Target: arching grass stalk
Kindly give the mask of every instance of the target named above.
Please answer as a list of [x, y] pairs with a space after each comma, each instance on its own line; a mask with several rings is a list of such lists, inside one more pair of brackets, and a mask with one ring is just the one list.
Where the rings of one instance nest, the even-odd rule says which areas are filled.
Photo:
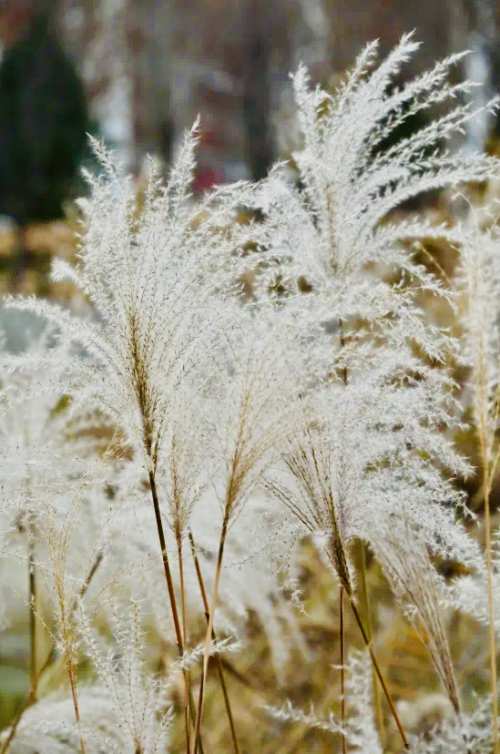
[[[427, 649], [442, 683], [459, 724], [462, 718], [459, 690], [454, 670], [450, 647], [442, 620], [440, 607], [443, 597], [442, 584], [432, 564], [426, 543], [411, 529], [404, 515], [389, 524], [385, 524], [379, 533], [374, 531], [372, 540], [375, 554], [382, 565], [392, 591], [403, 607], [409, 607], [407, 614]], [[467, 747], [467, 735], [462, 736]]]
[[[77, 688], [76, 665], [71, 659], [67, 661], [68, 672], [70, 683], [72, 697], [75, 714], [75, 718], [78, 726], [80, 728], [81, 723]], [[86, 754], [86, 743], [80, 731], [79, 736], [80, 746], [82, 754]]]
[[[365, 543], [359, 538], [360, 562], [359, 567], [365, 608], [367, 635], [370, 641], [372, 640], [372, 632], [370, 603], [367, 584]], [[376, 672], [373, 664], [373, 688], [374, 702], [376, 713], [377, 726], [382, 744], [384, 744], [385, 734], [379, 688], [376, 678]], [[343, 643], [344, 639], [343, 630], [343, 589], [341, 585], [340, 589], [341, 629], [341, 684], [342, 698], [344, 701], [345, 687], [344, 666], [345, 664]], [[346, 339], [343, 320], [339, 318], [339, 334], [340, 348], [344, 350], [346, 343]], [[348, 367], [344, 366], [342, 372], [342, 379], [344, 386], [348, 386], [349, 378]], [[342, 724], [344, 728], [346, 719], [345, 704], [343, 700], [342, 707]], [[347, 743], [344, 735], [343, 745], [347, 750]]]
[[400, 719], [390, 693], [373, 648], [371, 639], [364, 625], [356, 605], [347, 563], [347, 558], [342, 537], [336, 519], [333, 506], [331, 512], [333, 527], [333, 534], [330, 541], [329, 554], [330, 559], [335, 568], [346, 596], [349, 601], [352, 610], [361, 633], [362, 638], [369, 652], [372, 663], [385, 695], [390, 709], [404, 745], [407, 750], [410, 746]]
[[366, 630], [355, 602], [347, 550], [341, 523], [342, 510], [334, 493], [335, 488], [332, 482], [332, 466], [329, 446], [323, 443], [321, 435], [316, 433], [314, 429], [307, 429], [304, 433], [293, 438], [285, 458], [288, 473], [284, 476], [266, 480], [266, 485], [271, 493], [288, 508], [301, 523], [305, 530], [315, 534], [323, 535], [322, 546], [326, 560], [336, 576], [352, 608], [364, 642], [369, 651], [373, 665], [387, 699], [391, 711], [405, 747], [409, 749], [409, 743], [372, 646], [371, 639]]
[[[192, 754], [196, 754], [200, 732], [212, 637], [225, 549], [230, 524], [242, 509], [247, 499], [278, 454], [278, 448], [297, 425], [298, 416], [288, 379], [289, 368], [287, 347], [289, 330], [278, 317], [278, 330], [269, 327], [265, 316], [262, 320], [250, 318], [227, 339], [227, 350], [230, 355], [232, 373], [231, 388], [225, 396], [223, 407], [217, 407], [223, 421], [218, 416], [214, 430], [221, 442], [221, 457], [224, 461], [223, 488], [221, 499], [222, 520], [207, 627]], [[241, 335], [246, 347], [242, 354], [236, 334]], [[279, 329], [280, 341], [276, 336]]]

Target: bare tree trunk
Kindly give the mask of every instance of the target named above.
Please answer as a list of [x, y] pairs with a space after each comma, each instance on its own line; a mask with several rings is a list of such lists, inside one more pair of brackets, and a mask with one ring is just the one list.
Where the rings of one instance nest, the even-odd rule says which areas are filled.
[[128, 71], [131, 83], [132, 97], [132, 128], [135, 153], [134, 168], [139, 169], [142, 155], [147, 152], [159, 154], [165, 162], [170, 162], [173, 142], [173, 122], [170, 110], [170, 25], [174, 11], [170, 2], [155, 0], [130, 0], [127, 12], [127, 29], [126, 34], [129, 57]]
[[[500, 91], [500, 35], [499, 12], [497, 0], [461, 0], [458, 16], [458, 21], [466, 30], [466, 38], [461, 46], [469, 48], [471, 52], [465, 61], [465, 77], [482, 85], [473, 91], [474, 107], [484, 107], [490, 98]], [[499, 122], [497, 117], [485, 113], [480, 117], [475, 119], [470, 123], [468, 135], [468, 144], [474, 150], [483, 150], [490, 136], [499, 134]]]
[[262, 3], [257, 0], [247, 0], [244, 6], [244, 55], [242, 76], [243, 88], [243, 110], [247, 157], [253, 180], [263, 179], [274, 160], [274, 151], [271, 128], [270, 46], [267, 25], [268, 14]]

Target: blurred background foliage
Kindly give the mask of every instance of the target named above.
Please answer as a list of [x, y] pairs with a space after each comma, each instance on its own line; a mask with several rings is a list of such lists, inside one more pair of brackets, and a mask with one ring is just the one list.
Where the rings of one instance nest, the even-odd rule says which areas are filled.
[[[83, 87], [88, 110], [86, 126], [76, 122], [72, 132], [88, 130], [114, 147], [129, 170], [140, 182], [145, 155], [154, 155], [167, 171], [185, 129], [201, 115], [199, 161], [194, 190], [200, 193], [215, 184], [245, 178], [260, 179], [276, 159], [288, 158], [299, 140], [288, 74], [303, 60], [319, 83], [334, 88], [366, 42], [379, 37], [382, 57], [392, 48], [403, 33], [413, 29], [424, 46], [401, 76], [409, 77], [428, 68], [434, 60], [460, 49], [472, 50], [456, 77], [470, 77], [484, 84], [476, 93], [479, 105], [500, 89], [500, 25], [497, 0], [421, 0], [417, 4], [398, 0], [183, 0], [20, 0], [3, 0], [5, 6], [31, 6], [46, 19], [54, 43], [60, 45]], [[72, 244], [72, 229], [59, 222], [32, 227], [37, 207], [25, 211], [29, 232], [25, 239], [4, 221], [0, 241], [1, 286], [31, 292], [38, 284], [45, 293], [45, 253], [68, 253]], [[57, 141], [56, 129], [45, 113], [65, 96], [59, 86], [62, 67], [59, 60], [47, 73], [49, 81], [38, 109], [30, 104], [22, 118], [30, 124], [29, 151], [45, 150], [39, 124], [47, 122], [45, 142]], [[22, 180], [27, 195], [42, 172], [34, 167], [24, 176], [19, 166], [26, 163], [26, 148], [21, 146], [16, 166], [0, 167], [0, 215], [9, 215], [6, 195]], [[40, 89], [40, 67], [48, 53], [34, 38], [40, 53], [28, 53], [17, 83], [29, 96]], [[10, 47], [19, 48], [30, 24], [7, 12], [0, 31], [5, 69]], [[472, 149], [494, 148], [497, 124], [482, 118], [471, 128], [466, 140]], [[72, 214], [71, 200], [85, 188], [73, 169], [73, 180], [65, 183], [64, 209], [59, 220]], [[45, 173], [54, 176], [55, 157], [46, 160]], [[80, 157], [91, 170], [93, 162], [88, 147]], [[61, 191], [54, 179], [42, 193]], [[13, 275], [9, 276], [8, 257], [15, 259]], [[3, 108], [6, 121], [13, 121], [6, 104]]]
[[[275, 159], [288, 158], [299, 139], [288, 74], [304, 60], [315, 80], [333, 88], [367, 41], [379, 37], [383, 56], [405, 32], [416, 28], [416, 37], [424, 42], [422, 50], [402, 76], [412, 76], [452, 51], [467, 48], [473, 51], [456, 77], [471, 76], [485, 85], [477, 94], [479, 103], [500, 90], [500, 5], [495, 0], [293, 0], [48, 0], [36, 4], [50, 25], [50, 32], [74, 67], [85, 94], [89, 130], [115, 148], [141, 187], [145, 155], [153, 155], [167, 171], [184, 129], [201, 115], [199, 161], [194, 191], [199, 193], [218, 183], [246, 178], [261, 179]], [[339, 658], [338, 605], [328, 572], [311, 546], [303, 545], [298, 582], [305, 601], [299, 620], [303, 643], [280, 679], [276, 677], [264, 633], [255, 616], [248, 616], [249, 649], [226, 662], [228, 681], [238, 720], [238, 729], [244, 751], [278, 754], [331, 751], [331, 736], [299, 726], [283, 726], [267, 718], [262, 705], [280, 703], [287, 698], [305, 709], [312, 703], [318, 714], [339, 711], [339, 673], [334, 667]], [[368, 582], [376, 650], [408, 729], [422, 731], [450, 712], [423, 644], [395, 606], [379, 566], [368, 561]], [[75, 169], [73, 185], [68, 185], [60, 216], [46, 223], [28, 215], [21, 223], [6, 214], [0, 224], [0, 292], [46, 295], [78, 309], [86, 305], [68, 284], [52, 283], [48, 273], [53, 255], [73, 258], [78, 246], [78, 209], [72, 200], [84, 187]], [[0, 725], [8, 724], [28, 686], [28, 639], [23, 576], [16, 580], [19, 620], [0, 639]], [[450, 615], [449, 622], [452, 649], [464, 698], [488, 688], [486, 631], [465, 616]], [[221, 700], [214, 680], [207, 701], [206, 751], [229, 752], [230, 743]], [[482, 120], [465, 136], [463, 148], [497, 150], [497, 123]], [[432, 243], [421, 254], [425, 265], [436, 260], [444, 274], [453, 274], [454, 250]], [[444, 220], [450, 209], [445, 197], [432, 197], [425, 210]], [[2, 28], [3, 63], [18, 41], [6, 21]], [[474, 463], [475, 439], [466, 431], [456, 441]], [[349, 647], [361, 646], [353, 619], [346, 615]], [[482, 502], [472, 481], [469, 491], [473, 507], [480, 515]], [[450, 311], [432, 310], [433, 317], [454, 327]], [[16, 329], [0, 311], [12, 345], [16, 348]], [[25, 69], [26, 87], [36, 86], [36, 70]], [[95, 170], [89, 150], [79, 156], [89, 170]], [[396, 739], [387, 713], [386, 740]], [[46, 106], [58, 92], [45, 88]], [[453, 573], [453, 564], [445, 564], [443, 574]], [[182, 730], [173, 750], [181, 750]]]

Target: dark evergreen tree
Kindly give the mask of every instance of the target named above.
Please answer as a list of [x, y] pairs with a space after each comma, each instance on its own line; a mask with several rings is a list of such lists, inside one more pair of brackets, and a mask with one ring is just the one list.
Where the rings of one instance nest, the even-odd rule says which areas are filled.
[[88, 131], [88, 114], [83, 86], [71, 60], [65, 52], [44, 14], [35, 14], [29, 26], [17, 41], [6, 49], [0, 68], [0, 214], [11, 216], [21, 227], [32, 221], [49, 221], [63, 216], [62, 204], [77, 173]]

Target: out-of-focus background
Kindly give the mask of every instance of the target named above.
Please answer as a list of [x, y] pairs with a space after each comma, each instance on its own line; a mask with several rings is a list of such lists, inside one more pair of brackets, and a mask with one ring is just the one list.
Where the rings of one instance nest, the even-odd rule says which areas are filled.
[[[303, 60], [315, 81], [332, 89], [367, 42], [379, 37], [384, 56], [404, 33], [415, 29], [416, 38], [424, 42], [420, 53], [401, 75], [412, 76], [453, 51], [472, 50], [455, 76], [472, 78], [484, 85], [474, 93], [479, 106], [500, 90], [500, 2], [489, 0], [0, 0], [0, 292], [36, 293], [79, 305], [72, 288], [51, 282], [48, 272], [52, 256], [74, 256], [79, 213], [74, 199], [85, 190], [79, 169], [99, 170], [85, 135], [89, 132], [114, 148], [140, 185], [146, 155], [154, 155], [167, 172], [185, 129], [200, 115], [199, 162], [193, 191], [200, 193], [221, 182], [263, 177], [275, 160], [288, 157], [299, 142], [289, 75]], [[335, 707], [339, 690], [330, 666], [336, 662], [338, 608], [328, 576], [314, 554], [305, 555], [301, 578], [307, 612], [299, 619], [311, 661], [300, 658], [282, 693], [300, 703], [316, 702], [321, 712]], [[424, 648], [392, 609], [382, 574], [369, 563], [369, 587], [377, 607], [380, 656], [395, 695], [408, 705], [408, 715], [428, 717], [431, 726], [444, 701], [438, 694], [425, 710], [412, 689], [438, 690]], [[255, 652], [235, 661], [230, 682], [241, 703], [238, 709], [244, 733], [255, 734], [254, 702], [273, 703], [277, 687], [262, 630], [255, 621]], [[27, 634], [22, 627], [5, 635], [0, 652], [0, 727], [9, 721], [28, 684], [27, 648], [19, 637]], [[463, 619], [455, 621], [452, 642], [461, 682], [471, 690], [484, 691], [485, 637]], [[328, 738], [319, 732], [311, 737], [300, 726], [283, 740], [269, 741], [269, 727], [262, 726], [263, 738], [252, 738], [254, 752], [324, 751]], [[478, 118], [457, 148], [496, 150], [498, 127], [494, 118]], [[0, 309], [0, 320], [12, 349], [18, 347], [16, 325]], [[221, 734], [214, 729], [212, 751], [221, 751], [225, 722], [222, 714], [212, 719], [221, 719]]]
[[289, 75], [302, 60], [316, 79], [324, 83], [343, 73], [368, 40], [380, 38], [382, 55], [386, 54], [403, 33], [416, 29], [416, 37], [424, 43], [415, 63], [408, 68], [407, 75], [426, 69], [433, 61], [456, 50], [469, 49], [474, 52], [458, 75], [467, 74], [496, 90], [500, 83], [500, 28], [497, 0], [422, 0], [413, 3], [406, 0], [182, 0], [52, 0], [51, 9], [58, 35], [82, 75], [94, 126], [122, 151], [131, 168], [138, 171], [145, 152], [157, 154], [168, 164], [181, 132], [200, 114], [202, 134], [198, 186], [203, 189], [212, 183], [244, 177], [261, 178], [273, 160], [287, 152], [290, 137], [283, 120], [293, 113]]
[[[203, 191], [214, 184], [248, 177], [260, 179], [275, 159], [287, 157], [297, 142], [289, 74], [303, 60], [317, 81], [333, 86], [368, 40], [379, 38], [383, 56], [404, 32], [415, 30], [424, 47], [404, 75], [411, 75], [453, 51], [469, 48], [472, 52], [456, 76], [468, 76], [484, 84], [477, 100], [485, 99], [500, 88], [500, 29], [498, 0], [254, 0], [38, 0], [0, 0], [0, 40], [3, 54], [0, 66], [0, 153], [16, 155], [10, 159], [0, 156], [0, 259], [13, 258], [14, 271], [8, 284], [30, 292], [36, 281], [25, 275], [31, 251], [69, 253], [71, 245], [72, 198], [82, 190], [77, 178], [80, 161], [91, 162], [85, 132], [91, 132], [116, 148], [129, 170], [139, 178], [145, 154], [156, 155], [167, 169], [184, 130], [201, 115], [199, 162], [194, 191]], [[467, 136], [469, 148], [484, 149], [493, 133], [495, 124], [480, 118]], [[22, 226], [22, 239], [15, 230]], [[47, 208], [48, 197], [56, 197]]]

